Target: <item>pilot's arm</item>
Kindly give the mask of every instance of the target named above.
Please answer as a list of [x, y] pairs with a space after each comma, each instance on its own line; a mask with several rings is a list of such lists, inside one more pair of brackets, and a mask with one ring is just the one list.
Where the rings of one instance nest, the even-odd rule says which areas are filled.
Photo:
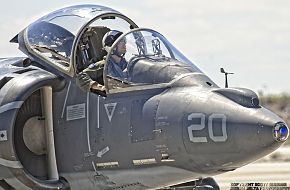
[[105, 62], [101, 61], [90, 65], [89, 67], [85, 69], [77, 75], [77, 85], [84, 91], [100, 91], [105, 92], [105, 87], [101, 84], [96, 81], [101, 78], [102, 78], [103, 74], [104, 63]]

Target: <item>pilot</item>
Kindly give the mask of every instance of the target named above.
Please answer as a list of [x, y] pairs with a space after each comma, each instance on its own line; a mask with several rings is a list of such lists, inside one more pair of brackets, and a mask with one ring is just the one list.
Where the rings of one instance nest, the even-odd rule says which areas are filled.
[[[106, 89], [103, 82], [103, 71], [106, 58], [105, 56], [104, 59], [98, 62], [94, 63], [90, 65], [85, 69], [77, 75], [77, 83], [80, 88], [85, 91], [90, 91], [102, 93], [106, 94]], [[127, 62], [124, 57], [126, 50], [126, 41], [124, 37], [124, 40], [119, 41], [115, 48], [113, 49], [111, 54], [108, 60], [108, 75], [119, 78], [127, 78], [126, 70], [125, 69], [127, 66]], [[109, 49], [112, 45], [123, 33], [119, 31], [115, 30], [111, 30], [105, 34], [102, 41], [103, 49], [109, 52]]]
[[[113, 77], [120, 78], [127, 78], [127, 72], [126, 70], [127, 66], [127, 62], [124, 56], [126, 52], [126, 38], [122, 38], [116, 45], [116, 46], [112, 51], [108, 60], [108, 74]], [[115, 40], [113, 40], [108, 37], [106, 37], [105, 39], [104, 37], [103, 45], [104, 49], [108, 52], [108, 50], [107, 48], [111, 47], [111, 46]], [[120, 34], [122, 32], [117, 32], [116, 35]]]

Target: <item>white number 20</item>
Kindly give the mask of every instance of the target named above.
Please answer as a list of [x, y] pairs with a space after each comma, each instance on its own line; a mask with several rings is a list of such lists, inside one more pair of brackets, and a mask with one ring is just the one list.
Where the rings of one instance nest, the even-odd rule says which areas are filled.
[[[227, 133], [226, 116], [223, 114], [211, 114], [208, 118], [208, 131], [210, 139], [211, 139], [215, 142], [225, 142], [227, 139]], [[198, 124], [193, 124], [188, 127], [188, 132], [190, 141], [193, 142], [208, 142], [207, 137], [202, 137], [194, 136], [194, 131], [198, 131], [202, 130], [206, 127], [205, 122], [205, 114], [201, 113], [193, 113], [188, 116], [188, 120], [196, 119], [200, 119], [200, 123]], [[213, 121], [217, 119], [221, 120], [222, 132], [222, 136], [215, 136], [213, 132]]]

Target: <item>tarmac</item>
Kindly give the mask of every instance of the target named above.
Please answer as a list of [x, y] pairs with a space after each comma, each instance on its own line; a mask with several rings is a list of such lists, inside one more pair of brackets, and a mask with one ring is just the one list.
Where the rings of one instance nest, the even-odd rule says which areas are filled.
[[[214, 176], [214, 178], [217, 182], [222, 190], [233, 189], [247, 189], [247, 187], [252, 187], [252, 189], [281, 189], [290, 190], [290, 146], [282, 147], [273, 153], [253, 163], [240, 168], [234, 171], [225, 173], [225, 174]], [[238, 187], [240, 188], [233, 188]]]

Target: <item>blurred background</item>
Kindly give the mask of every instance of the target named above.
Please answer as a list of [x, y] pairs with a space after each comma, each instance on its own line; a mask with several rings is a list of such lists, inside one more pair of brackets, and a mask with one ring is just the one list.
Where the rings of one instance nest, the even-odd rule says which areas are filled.
[[[88, 0], [80, 2], [75, 0], [55, 0], [43, 1], [29, 0], [21, 1], [11, 0], [1, 2], [0, 11], [0, 57], [23, 56], [21, 52], [17, 50], [17, 44], [12, 44], [8, 41], [30, 23], [53, 10], [72, 5], [88, 3], [109, 6], [127, 15], [141, 27], [152, 28], [161, 33], [213, 80], [220, 86], [224, 87], [224, 75], [219, 72], [221, 67], [235, 75], [229, 75], [229, 86], [250, 88], [259, 94], [262, 104], [279, 115], [290, 125], [290, 10], [290, 0], [275, 1], [271, 0], [221, 0], [217, 1], [209, 0], [148, 0], [144, 1], [128, 0]], [[252, 173], [260, 166], [249, 164], [249, 170], [256, 178], [249, 177], [248, 170], [244, 173], [246, 181], [250, 179], [258, 181], [260, 175], [270, 174], [263, 182], [271, 180], [286, 182], [290, 185], [290, 139], [285, 146], [272, 154], [258, 161], [258, 163], [264, 163], [275, 162], [283, 165], [262, 165], [261, 173]], [[240, 180], [239, 173], [235, 171], [235, 178], [229, 178], [229, 174], [219, 177], [219, 181], [228, 184]], [[280, 176], [281, 171], [286, 178]], [[270, 170], [264, 170], [267, 166]]]

